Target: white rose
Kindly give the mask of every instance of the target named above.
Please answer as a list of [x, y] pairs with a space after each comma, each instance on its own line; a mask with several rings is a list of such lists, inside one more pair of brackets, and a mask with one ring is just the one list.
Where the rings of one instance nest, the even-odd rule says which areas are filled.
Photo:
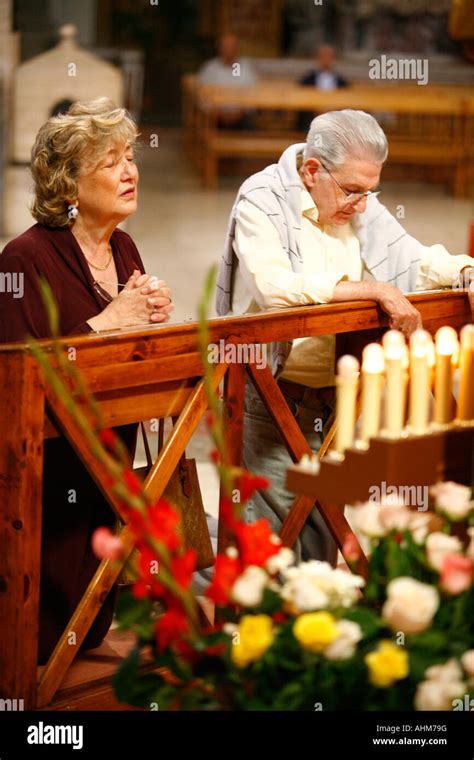
[[414, 703], [415, 709], [421, 711], [448, 711], [453, 709], [453, 700], [463, 694], [466, 689], [466, 684], [461, 681], [442, 682], [435, 680], [427, 680], [418, 684], [415, 696]]
[[263, 569], [257, 566], [248, 566], [245, 570], [234, 583], [231, 592], [231, 597], [233, 601], [246, 607], [254, 607], [262, 602], [264, 589], [268, 581], [268, 575]]
[[388, 532], [384, 525], [382, 524], [380, 515], [381, 511], [380, 503], [372, 502], [367, 502], [355, 509], [355, 519], [356, 527], [364, 534], [372, 538], [379, 538], [385, 536]]
[[294, 564], [295, 557], [294, 553], [289, 547], [282, 547], [279, 552], [268, 559], [265, 566], [268, 572], [273, 575]]
[[293, 579], [284, 585], [281, 591], [281, 595], [284, 600], [291, 603], [299, 612], [307, 612], [325, 608], [329, 606], [329, 597], [316, 585], [312, 582], [311, 578], [302, 576], [302, 577]]
[[328, 562], [313, 560], [301, 564], [297, 567], [286, 568], [282, 572], [285, 582], [281, 594], [286, 600], [291, 601], [301, 610], [310, 610], [319, 609], [324, 606], [335, 607], [347, 607], [353, 604], [359, 597], [359, 590], [365, 583], [364, 579], [349, 572], [332, 568]]
[[373, 501], [369, 501], [357, 507], [354, 515], [356, 526], [360, 531], [370, 538], [381, 538], [387, 535], [387, 530], [380, 520], [380, 505]]
[[380, 520], [383, 527], [388, 531], [394, 530], [403, 531], [410, 527], [409, 526], [411, 521], [411, 511], [402, 504], [391, 504], [384, 503], [380, 508]]
[[399, 577], [390, 582], [387, 587], [387, 599], [382, 610], [382, 616], [392, 630], [412, 634], [418, 633], [426, 629], [430, 624], [439, 606], [439, 596], [437, 591], [433, 586], [422, 583], [410, 577]]
[[429, 514], [420, 512], [411, 512], [411, 517], [409, 527], [414, 540], [418, 544], [422, 544], [425, 540], [428, 534], [431, 517]]
[[345, 620], [340, 620], [337, 625], [339, 636], [328, 646], [324, 649], [324, 655], [327, 659], [334, 660], [345, 660], [350, 658], [355, 654], [356, 645], [362, 638], [362, 631], [359, 625], [353, 621]]
[[462, 542], [455, 536], [450, 536], [440, 532], [433, 532], [428, 537], [426, 541], [426, 551], [429, 564], [437, 571], [441, 571], [443, 561], [446, 555], [462, 553]]
[[429, 667], [425, 672], [425, 676], [430, 680], [434, 680], [438, 682], [447, 682], [460, 681], [462, 677], [462, 671], [458, 662], [455, 658], [450, 658], [446, 663]]
[[329, 584], [326, 580], [325, 591], [330, 594], [332, 607], [348, 607], [354, 604], [360, 597], [360, 590], [365, 584], [365, 579], [346, 570], [336, 568], [332, 570]]
[[461, 658], [461, 663], [465, 672], [469, 675], [470, 678], [474, 678], [474, 649], [465, 651]]
[[453, 520], [461, 520], [467, 517], [474, 508], [474, 503], [471, 499], [471, 488], [463, 485], [457, 484], [451, 481], [439, 483], [431, 487], [430, 492], [435, 498], [436, 508]]

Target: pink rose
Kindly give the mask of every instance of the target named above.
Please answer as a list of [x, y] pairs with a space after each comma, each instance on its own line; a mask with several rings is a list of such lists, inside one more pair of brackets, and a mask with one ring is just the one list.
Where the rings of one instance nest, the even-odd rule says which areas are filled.
[[352, 562], [357, 562], [361, 557], [361, 548], [359, 543], [356, 537], [353, 533], [347, 533], [345, 537], [343, 546], [342, 551], [343, 556], [347, 561]]
[[110, 528], [100, 527], [94, 531], [92, 538], [92, 548], [96, 556], [100, 559], [108, 558], [106, 559], [117, 560], [122, 556], [123, 548], [120, 538], [111, 533]]
[[473, 579], [473, 566], [470, 559], [456, 554], [448, 554], [443, 559], [440, 576], [440, 585], [446, 592], [452, 595], [456, 595], [466, 590], [471, 586]]

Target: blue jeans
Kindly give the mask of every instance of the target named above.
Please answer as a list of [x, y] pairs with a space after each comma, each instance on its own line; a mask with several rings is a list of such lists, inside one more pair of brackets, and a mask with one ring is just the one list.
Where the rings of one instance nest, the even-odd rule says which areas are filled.
[[[270, 488], [264, 491], [257, 492], [247, 506], [246, 520], [250, 523], [262, 517], [267, 518], [274, 532], [278, 533], [296, 495], [287, 491], [284, 487], [287, 468], [293, 463], [273, 420], [269, 415], [258, 393], [251, 382], [247, 382], [245, 402], [243, 448], [243, 463], [245, 468], [270, 480], [271, 484]], [[300, 401], [296, 401], [285, 394], [285, 399], [308, 443], [315, 454], [319, 450], [331, 421], [334, 409], [334, 389], [313, 389], [302, 386], [304, 394]], [[293, 548], [298, 561], [313, 559], [325, 560], [335, 566], [337, 561], [337, 546], [317, 508], [313, 508], [297, 541]]]

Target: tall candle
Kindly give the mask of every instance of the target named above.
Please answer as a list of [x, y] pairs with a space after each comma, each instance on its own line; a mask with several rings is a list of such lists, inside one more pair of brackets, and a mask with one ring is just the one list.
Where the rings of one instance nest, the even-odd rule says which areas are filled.
[[417, 434], [425, 434], [428, 428], [430, 392], [431, 385], [430, 376], [430, 368], [432, 352], [432, 340], [430, 335], [426, 330], [418, 329], [412, 333], [410, 340], [410, 377], [409, 400], [409, 421], [410, 431]]
[[407, 378], [408, 354], [404, 336], [399, 330], [389, 330], [383, 337], [382, 341], [385, 357], [385, 369], [386, 381], [384, 411], [384, 434], [393, 437], [399, 437], [403, 430], [405, 414]]
[[359, 363], [353, 356], [345, 355], [339, 359], [337, 366], [338, 373], [336, 377], [336, 429], [334, 450], [340, 455], [344, 454], [345, 449], [352, 445], [354, 439], [355, 413], [357, 391], [358, 385]]
[[437, 331], [435, 338], [436, 351], [435, 388], [435, 399], [434, 422], [439, 425], [444, 425], [452, 421], [453, 417], [453, 369], [457, 358], [458, 350], [458, 344], [457, 333], [452, 327], [444, 326]]
[[365, 444], [380, 431], [380, 423], [382, 392], [384, 379], [383, 375], [384, 369], [384, 353], [382, 348], [378, 343], [373, 343], [366, 346], [363, 351], [362, 370], [362, 419], [360, 435], [360, 441]]
[[468, 324], [463, 327], [460, 332], [460, 374], [457, 417], [460, 421], [474, 421], [474, 324]]

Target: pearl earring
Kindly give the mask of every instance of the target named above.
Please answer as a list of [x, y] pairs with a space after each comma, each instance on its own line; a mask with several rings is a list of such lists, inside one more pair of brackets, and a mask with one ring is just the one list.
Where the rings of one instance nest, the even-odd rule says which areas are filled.
[[68, 206], [67, 213], [68, 219], [73, 220], [78, 216], [78, 204], [76, 201], [76, 204], [69, 204]]

